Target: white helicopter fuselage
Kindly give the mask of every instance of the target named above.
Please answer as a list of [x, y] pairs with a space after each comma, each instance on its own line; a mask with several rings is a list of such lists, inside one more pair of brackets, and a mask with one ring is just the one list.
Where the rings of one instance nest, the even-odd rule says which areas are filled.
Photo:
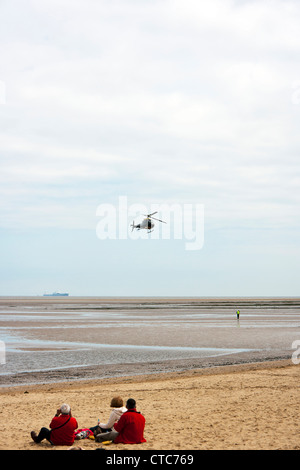
[[138, 230], [142, 229], [151, 230], [153, 229], [155, 224], [149, 219], [144, 219], [142, 222], [136, 225], [135, 226], [134, 221], [132, 227], [138, 229]]
[[147, 215], [145, 214], [144, 214], [146, 217], [142, 222], [135, 225], [133, 220], [133, 224], [131, 224], [132, 230], [133, 231], [135, 227], [137, 230], [144, 229], [148, 230], [148, 233], [150, 233], [153, 229], [155, 225], [153, 221], [151, 220], [153, 219], [163, 223], [167, 223], [166, 222], [161, 220], [154, 217], [152, 216], [157, 213], [157, 211]]

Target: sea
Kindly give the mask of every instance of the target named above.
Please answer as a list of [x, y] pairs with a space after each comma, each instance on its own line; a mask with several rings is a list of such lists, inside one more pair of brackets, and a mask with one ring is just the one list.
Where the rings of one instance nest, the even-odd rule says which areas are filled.
[[[58, 297], [0, 297], [0, 387], [79, 380], [109, 378], [189, 370], [207, 367], [291, 358], [296, 345], [300, 343], [300, 298], [170, 298], [154, 297], [150, 298]], [[241, 313], [237, 319], [237, 309]]]

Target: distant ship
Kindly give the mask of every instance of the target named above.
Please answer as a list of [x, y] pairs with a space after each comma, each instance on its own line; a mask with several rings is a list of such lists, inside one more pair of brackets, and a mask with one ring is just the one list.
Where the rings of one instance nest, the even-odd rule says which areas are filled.
[[69, 296], [69, 293], [61, 293], [55, 292], [51, 294], [43, 294], [43, 296]]

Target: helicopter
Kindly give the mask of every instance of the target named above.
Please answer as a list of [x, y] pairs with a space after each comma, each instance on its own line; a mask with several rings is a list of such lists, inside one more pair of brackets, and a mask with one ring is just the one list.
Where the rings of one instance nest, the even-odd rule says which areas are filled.
[[151, 233], [153, 231], [154, 227], [154, 222], [152, 222], [152, 219], [163, 223], [167, 223], [164, 221], [153, 217], [153, 215], [157, 213], [157, 211], [150, 214], [143, 214], [146, 218], [140, 223], [136, 225], [135, 225], [133, 220], [133, 224], [131, 224], [132, 230], [133, 231], [135, 227], [137, 230], [144, 229], [148, 230], [148, 233]]

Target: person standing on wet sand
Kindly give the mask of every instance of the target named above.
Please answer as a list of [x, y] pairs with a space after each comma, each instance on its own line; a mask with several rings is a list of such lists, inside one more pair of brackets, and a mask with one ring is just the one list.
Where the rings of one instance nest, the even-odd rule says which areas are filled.
[[239, 310], [236, 311], [237, 318], [239, 321], [240, 311]]

